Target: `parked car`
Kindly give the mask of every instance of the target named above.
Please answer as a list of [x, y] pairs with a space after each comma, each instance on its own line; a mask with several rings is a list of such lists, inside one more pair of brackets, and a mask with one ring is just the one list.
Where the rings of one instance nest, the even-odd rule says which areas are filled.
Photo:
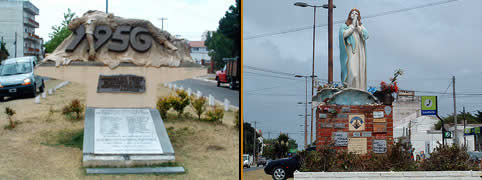
[[6, 96], [10, 97], [15, 96], [29, 95], [33, 97], [37, 96], [37, 88], [40, 93], [44, 91], [45, 85], [43, 79], [34, 73], [36, 65], [38, 64], [37, 58], [33, 56], [26, 56], [28, 57], [23, 57], [8, 59], [1, 62], [0, 69], [0, 101], [3, 101]]
[[216, 79], [218, 88], [222, 83], [229, 83], [229, 88], [234, 89], [239, 88], [240, 84], [240, 72], [241, 74], [240, 65], [240, 61], [236, 58], [225, 58], [222, 60], [226, 61], [226, 64], [222, 70], [218, 71], [216, 71]]
[[251, 159], [253, 159], [251, 155], [247, 154], [243, 154], [243, 168], [245, 167], [249, 168], [252, 163], [253, 160]]
[[295, 155], [290, 158], [287, 158], [270, 161], [265, 167], [264, 170], [266, 174], [271, 175], [274, 180], [285, 180], [285, 179], [293, 177], [293, 173], [301, 167], [300, 160], [299, 162], [300, 157], [297, 155]]
[[261, 157], [259, 158], [258, 159], [257, 164], [256, 164], [258, 168], [261, 164], [262, 166], [266, 166], [266, 164], [267, 162], [265, 157]]

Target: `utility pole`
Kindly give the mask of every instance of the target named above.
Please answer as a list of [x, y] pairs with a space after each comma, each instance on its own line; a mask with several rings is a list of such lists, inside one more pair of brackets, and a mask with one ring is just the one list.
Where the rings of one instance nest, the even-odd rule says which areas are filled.
[[334, 6], [333, 4], [333, 0], [328, 0], [328, 83], [331, 84], [333, 83], [333, 10]]
[[[308, 104], [307, 91], [307, 78], [305, 75], [305, 128], [304, 126], [305, 130], [305, 138], [304, 140], [305, 148], [309, 147], [307, 145], [307, 108]], [[315, 7], [314, 9], [316, 9]]]
[[108, 14], [108, 0], [106, 0], [106, 14]]
[[164, 30], [163, 26], [164, 22], [164, 20], [166, 20], [168, 19], [163, 17], [158, 19], [161, 20], [161, 30], [163, 31]]
[[466, 124], [465, 111], [465, 107], [463, 107], [463, 115], [464, 129], [463, 128], [464, 136], [463, 134], [464, 138], [464, 150], [466, 147], [466, 139], [465, 132]]
[[453, 96], [454, 112], [454, 135], [453, 144], [459, 145], [458, 144], [457, 127], [457, 120], [456, 105], [456, 101], [455, 84], [455, 76], [453, 76], [452, 80], [453, 80], [452, 84], [453, 90]]
[[17, 32], [15, 32], [15, 39], [14, 43], [15, 47], [15, 59], [17, 56]]
[[253, 157], [255, 163], [256, 161], [256, 134], [257, 136], [256, 127], [256, 121], [254, 121], [254, 137], [253, 135], [254, 139], [253, 137], [254, 141], [253, 152]]

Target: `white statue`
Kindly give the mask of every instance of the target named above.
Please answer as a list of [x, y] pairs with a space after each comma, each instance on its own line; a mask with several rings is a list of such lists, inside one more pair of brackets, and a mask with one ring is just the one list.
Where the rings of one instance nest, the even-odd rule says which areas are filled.
[[368, 38], [368, 32], [364, 27], [361, 22], [361, 18], [359, 10], [355, 8], [351, 10], [345, 23], [341, 25], [339, 35], [340, 52], [341, 74], [341, 80], [344, 86], [351, 88], [355, 88], [363, 90], [367, 90], [366, 55], [366, 44], [365, 42]]

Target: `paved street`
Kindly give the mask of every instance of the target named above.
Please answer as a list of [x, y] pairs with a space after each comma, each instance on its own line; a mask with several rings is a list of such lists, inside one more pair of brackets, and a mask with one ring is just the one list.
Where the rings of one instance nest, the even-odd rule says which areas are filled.
[[261, 169], [265, 168], [264, 167], [264, 166], [257, 167], [253, 166], [254, 167], [247, 168], [243, 168], [243, 172], [247, 172], [256, 170]]
[[211, 81], [196, 79], [188, 79], [184, 80], [176, 81], [172, 82], [178, 86], [182, 86], [185, 88], [183, 89], [191, 88], [195, 93], [197, 90], [201, 91], [203, 96], [206, 96], [210, 94], [217, 100], [223, 102], [225, 98], [229, 100], [231, 105], [239, 107], [239, 91], [237, 90], [232, 90], [227, 87], [227, 85], [222, 85], [221, 87], [217, 87], [215, 81]]

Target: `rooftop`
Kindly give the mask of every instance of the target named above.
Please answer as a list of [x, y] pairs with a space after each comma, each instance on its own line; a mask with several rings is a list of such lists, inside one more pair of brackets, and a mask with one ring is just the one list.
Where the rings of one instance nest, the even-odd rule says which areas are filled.
[[205, 47], [204, 42], [205, 41], [189, 41], [190, 48], [191, 47]]

